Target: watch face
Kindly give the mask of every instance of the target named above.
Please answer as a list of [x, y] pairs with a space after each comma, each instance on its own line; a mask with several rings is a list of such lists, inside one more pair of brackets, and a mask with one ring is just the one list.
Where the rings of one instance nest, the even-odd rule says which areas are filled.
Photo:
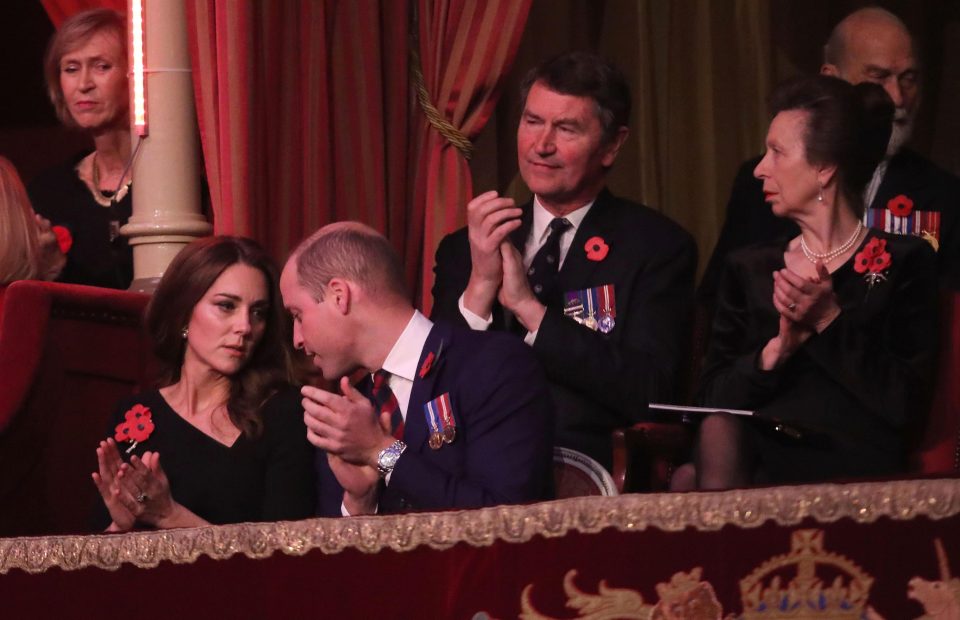
[[384, 455], [382, 461], [382, 466], [387, 469], [392, 469], [395, 465], [399, 457], [399, 453], [393, 449], [389, 449]]
[[385, 475], [393, 470], [396, 463], [406, 446], [400, 441], [398, 441], [382, 451], [378, 457], [377, 465], [381, 475]]

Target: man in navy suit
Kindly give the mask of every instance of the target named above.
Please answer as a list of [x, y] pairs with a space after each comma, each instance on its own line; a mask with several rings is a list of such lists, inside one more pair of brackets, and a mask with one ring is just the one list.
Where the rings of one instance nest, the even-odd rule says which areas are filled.
[[[901, 20], [891, 13], [877, 6], [856, 10], [838, 23], [825, 46], [821, 73], [842, 78], [854, 84], [869, 80], [883, 86], [896, 106], [896, 116], [886, 158], [878, 167], [864, 197], [866, 225], [893, 233], [917, 235], [927, 240], [938, 250], [938, 270], [942, 286], [960, 291], [960, 180], [903, 145], [909, 140], [920, 101], [920, 69], [911, 35]], [[727, 255], [737, 249], [760, 241], [798, 235], [800, 230], [792, 221], [774, 216], [763, 195], [762, 181], [754, 177], [753, 172], [760, 160], [759, 156], [743, 163], [734, 181], [723, 227], [698, 291], [700, 302], [711, 311]]]
[[[303, 242], [286, 263], [280, 284], [285, 306], [294, 318], [294, 345], [306, 352], [327, 378], [340, 381], [341, 395], [308, 386], [301, 388], [309, 439], [318, 449], [320, 513], [325, 516], [468, 508], [548, 499], [552, 491], [552, 406], [543, 373], [532, 353], [520, 342], [503, 335], [483, 334], [432, 322], [413, 308], [404, 287], [401, 266], [387, 239], [360, 223], [344, 222], [328, 225]], [[371, 374], [355, 390], [347, 376], [360, 368]]]
[[676, 399], [679, 370], [687, 357], [688, 316], [692, 301], [696, 251], [692, 238], [672, 221], [649, 208], [616, 197], [604, 188], [606, 176], [628, 134], [630, 91], [620, 71], [596, 55], [574, 52], [555, 57], [530, 72], [523, 83], [524, 107], [517, 133], [519, 171], [535, 198], [522, 207], [492, 191], [477, 196], [467, 206], [467, 227], [445, 237], [436, 253], [433, 317], [459, 322], [476, 330], [510, 330], [521, 335], [545, 368], [557, 408], [557, 444], [589, 454], [607, 468], [612, 466], [611, 431], [644, 419], [648, 402]]

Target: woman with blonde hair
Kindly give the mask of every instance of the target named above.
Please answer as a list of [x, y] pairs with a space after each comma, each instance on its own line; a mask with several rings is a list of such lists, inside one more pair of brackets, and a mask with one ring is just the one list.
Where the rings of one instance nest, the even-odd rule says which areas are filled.
[[45, 75], [48, 93], [58, 117], [65, 126], [86, 133], [92, 140], [94, 149], [82, 157], [45, 171], [30, 183], [29, 192], [32, 203], [38, 213], [69, 231], [74, 242], [60, 281], [114, 288], [127, 288], [132, 280], [132, 249], [119, 231], [132, 214], [131, 163], [132, 152], [129, 123], [128, 65], [126, 39], [126, 21], [122, 15], [108, 8], [79, 12], [64, 22], [50, 42], [45, 59]]
[[63, 265], [63, 257], [56, 245], [56, 239], [47, 221], [34, 215], [25, 189], [16, 169], [9, 160], [0, 156], [0, 285], [5, 285], [17, 280], [38, 278], [55, 279]]

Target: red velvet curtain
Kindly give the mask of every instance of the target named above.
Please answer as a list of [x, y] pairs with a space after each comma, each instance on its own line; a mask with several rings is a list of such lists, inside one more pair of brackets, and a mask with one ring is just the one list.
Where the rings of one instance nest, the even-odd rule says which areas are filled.
[[401, 240], [407, 199], [407, 121], [409, 108], [406, 85], [406, 2], [360, 3], [346, 1], [265, 3], [253, 0], [190, 0], [187, 5], [197, 107], [217, 232], [257, 237], [279, 259], [304, 236], [328, 221], [357, 218]]
[[[330, 220], [359, 219], [388, 234], [406, 264], [408, 281], [425, 308], [429, 303], [434, 248], [442, 236], [464, 222], [464, 206], [473, 193], [467, 159], [427, 121], [412, 92], [409, 67], [411, 9], [416, 9], [423, 86], [431, 103], [448, 123], [468, 140], [476, 137], [490, 116], [517, 48], [532, 0], [395, 0], [384, 3], [326, 0], [322, 2], [262, 2], [255, 0], [187, 0], [188, 27], [198, 116], [216, 232], [255, 237], [279, 260], [302, 238]], [[99, 5], [125, 9], [125, 0], [43, 0], [54, 23], [77, 10]]]
[[[406, 0], [383, 3], [345, 1], [264, 3], [251, 0], [189, 0], [187, 6], [199, 119], [217, 232], [254, 236], [280, 258], [304, 236], [327, 222], [342, 219], [361, 220], [388, 234], [407, 266], [408, 283], [416, 290], [429, 291], [429, 280], [417, 289], [420, 276], [429, 274], [438, 238], [463, 222], [463, 208], [472, 191], [466, 159], [427, 123], [411, 92], [409, 60], [410, 3]], [[531, 1], [420, 0], [416, 7], [420, 17], [418, 31], [425, 86], [435, 107], [466, 137], [475, 137], [491, 114], [503, 76], [512, 61]]]
[[[424, 83], [432, 104], [461, 135], [472, 141], [478, 135], [492, 113], [520, 42], [532, 0], [490, 0], [486, 2], [467, 0], [417, 0], [419, 49]], [[419, 160], [413, 205], [418, 212], [408, 235], [414, 242], [404, 257], [409, 270], [419, 263], [419, 303], [429, 312], [434, 251], [442, 236], [465, 223], [465, 206], [473, 194], [471, 175], [466, 156], [421, 115]]]
[[55, 27], [58, 28], [63, 21], [74, 14], [81, 11], [96, 8], [111, 8], [122, 13], [126, 13], [127, 4], [127, 0], [40, 0]]

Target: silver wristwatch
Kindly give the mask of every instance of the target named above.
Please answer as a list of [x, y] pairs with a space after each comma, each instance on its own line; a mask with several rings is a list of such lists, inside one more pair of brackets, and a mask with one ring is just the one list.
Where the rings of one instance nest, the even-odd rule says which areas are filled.
[[380, 476], [385, 477], [392, 472], [400, 456], [407, 448], [406, 444], [400, 440], [396, 440], [394, 443], [379, 452], [377, 460], [377, 468]]

